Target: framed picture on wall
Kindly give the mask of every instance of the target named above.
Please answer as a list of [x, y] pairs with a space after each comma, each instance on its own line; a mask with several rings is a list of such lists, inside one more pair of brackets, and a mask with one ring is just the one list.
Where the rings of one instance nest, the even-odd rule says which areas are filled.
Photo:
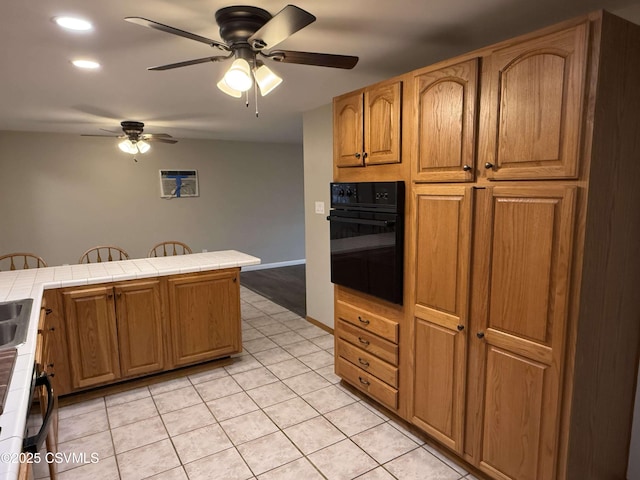
[[160, 176], [161, 198], [176, 198], [195, 197], [199, 196], [197, 170], [160, 170]]

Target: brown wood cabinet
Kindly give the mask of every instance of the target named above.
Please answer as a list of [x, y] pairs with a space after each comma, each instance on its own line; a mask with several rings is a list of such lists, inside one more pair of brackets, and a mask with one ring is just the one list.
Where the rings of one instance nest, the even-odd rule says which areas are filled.
[[[48, 316], [53, 311], [48, 306], [46, 299], [43, 299], [41, 307], [36, 344], [35, 359], [35, 367], [38, 375], [48, 375], [52, 386], [55, 375], [53, 370], [54, 364], [53, 356], [54, 352], [52, 335], [53, 331], [48, 324]], [[52, 392], [53, 394], [53, 409], [50, 415], [50, 420], [48, 432], [45, 441], [45, 448], [47, 453], [55, 455], [58, 450], [58, 404], [57, 397], [58, 393], [54, 387]], [[33, 401], [39, 403], [42, 417], [45, 418], [47, 413], [49, 394], [48, 389], [44, 386], [40, 386], [36, 388]], [[52, 480], [57, 480], [57, 464], [51, 461], [48, 465], [49, 478]]]
[[170, 318], [170, 327], [174, 365], [180, 366], [241, 352], [240, 307], [239, 279], [237, 270], [200, 274], [176, 276], [168, 279], [168, 295]]
[[[404, 144], [409, 143], [410, 170], [404, 180], [411, 183], [407, 214], [407, 253], [405, 263], [405, 309], [397, 315], [399, 343], [365, 338], [357, 321], [345, 321], [336, 302], [336, 371], [346, 380], [389, 407], [390, 400], [380, 384], [392, 388], [397, 378], [397, 413], [490, 478], [505, 480], [596, 480], [625, 478], [640, 350], [640, 301], [636, 291], [640, 280], [640, 257], [636, 251], [640, 234], [640, 161], [640, 27], [605, 12], [597, 12], [409, 73], [406, 91], [412, 102], [403, 104]], [[373, 366], [367, 389], [360, 385], [359, 358]], [[362, 299], [356, 307], [378, 313], [378, 301]], [[357, 353], [359, 337], [369, 342], [368, 358]], [[385, 368], [398, 354], [397, 372]], [[361, 180], [389, 180], [369, 174]], [[343, 289], [336, 287], [336, 299], [340, 302]]]
[[113, 382], [121, 378], [113, 288], [112, 286], [94, 286], [96, 287], [71, 288], [63, 292], [69, 359], [68, 365], [71, 373], [71, 385], [74, 390]]
[[479, 58], [473, 58], [460, 63], [435, 69], [427, 68], [413, 73], [415, 117], [412, 122], [415, 138], [413, 155], [413, 177], [416, 181], [439, 182], [460, 182], [473, 181], [475, 177], [476, 157], [476, 132], [478, 123], [479, 67]]
[[115, 298], [121, 373], [123, 377], [137, 376], [163, 370], [165, 365], [163, 344], [164, 334], [162, 319], [162, 312], [160, 282], [157, 278], [144, 281], [139, 281], [114, 285]]
[[481, 468], [497, 478], [530, 479], [553, 478], [557, 458], [560, 409], [561, 378], [568, 313], [568, 296], [574, 220], [576, 187], [559, 185], [498, 187], [476, 190], [475, 224], [482, 224], [474, 232], [474, 261], [477, 277], [472, 285], [487, 296], [475, 303], [472, 312], [473, 322], [469, 333], [471, 373], [468, 378], [469, 410], [473, 419], [468, 425], [467, 451]]
[[473, 194], [471, 187], [451, 186], [421, 186], [415, 189], [415, 243], [410, 247], [414, 249], [415, 267], [415, 303], [409, 331], [414, 359], [411, 366], [412, 378], [407, 390], [410, 395], [410, 414], [412, 422], [453, 450], [462, 453], [466, 383], [467, 342], [471, 245], [472, 206]]
[[46, 305], [46, 314], [44, 326], [44, 343], [45, 357], [49, 359], [46, 365], [46, 369], [52, 376], [51, 380], [54, 390], [58, 396], [68, 394], [71, 390], [71, 383], [67, 357], [68, 353], [64, 315], [62, 300], [60, 289], [53, 290], [45, 290], [43, 294], [43, 301]]
[[78, 287], [72, 287], [45, 291], [44, 296], [50, 306], [46, 329], [51, 338], [50, 347], [51, 354], [50, 371], [55, 367], [54, 387], [60, 395], [172, 369], [180, 366], [228, 356], [242, 351], [238, 267], [222, 270]]
[[584, 100], [587, 80], [589, 21], [584, 21], [576, 25], [550, 34], [497, 49], [489, 57], [492, 104], [489, 120], [486, 125], [490, 141], [484, 164], [487, 169], [487, 177], [494, 180], [572, 178], [577, 178], [584, 114]]
[[119, 379], [160, 371], [164, 369], [163, 331], [159, 279], [126, 282], [110, 285], [65, 289], [62, 294], [64, 299], [72, 388], [77, 389], [113, 382]]
[[402, 82], [398, 81], [380, 83], [361, 91], [354, 92], [334, 99], [334, 159], [336, 167], [362, 167], [368, 165], [395, 163], [401, 163], [401, 120]]
[[399, 323], [402, 313], [402, 308], [344, 288], [335, 286], [335, 327], [334, 332], [336, 347], [336, 373], [358, 389], [368, 394], [382, 404], [394, 410], [398, 410], [398, 389], [399, 385], [398, 374], [399, 357], [398, 353]]

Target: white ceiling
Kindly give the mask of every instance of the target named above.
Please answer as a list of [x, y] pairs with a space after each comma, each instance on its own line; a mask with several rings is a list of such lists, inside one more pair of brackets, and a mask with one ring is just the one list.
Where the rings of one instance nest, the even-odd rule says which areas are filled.
[[[259, 98], [260, 117], [256, 119], [252, 96], [250, 106], [219, 91], [215, 85], [230, 63], [208, 63], [167, 71], [146, 71], [146, 67], [220, 54], [205, 44], [124, 22], [124, 16], [141, 16], [220, 41], [214, 14], [217, 9], [239, 3], [216, 0], [2, 0], [0, 10], [0, 130], [100, 134], [100, 128], [118, 130], [120, 120], [144, 121], [148, 133], [169, 133], [175, 137], [284, 142], [302, 142], [302, 113], [326, 104], [336, 95], [580, 14], [603, 8], [640, 24], [640, 0], [393, 0], [344, 0], [338, 1], [296, 0], [294, 4], [314, 14], [318, 20], [276, 46], [282, 49], [360, 56], [360, 61], [353, 70], [346, 70], [271, 62], [267, 63], [285, 79], [282, 85], [267, 97]], [[59, 15], [79, 15], [93, 22], [95, 29], [90, 33], [68, 33], [50, 21]], [[89, 57], [103, 64], [99, 71], [79, 71], [68, 62], [77, 57]], [[250, 3], [275, 14], [287, 4], [282, 0], [269, 0]]]

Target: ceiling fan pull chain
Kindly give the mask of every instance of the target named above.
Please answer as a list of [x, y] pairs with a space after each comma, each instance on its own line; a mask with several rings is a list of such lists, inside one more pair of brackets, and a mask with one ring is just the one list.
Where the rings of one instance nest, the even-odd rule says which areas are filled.
[[259, 117], [258, 104], [258, 89], [257, 82], [254, 81], [254, 87], [255, 107], [255, 113], [257, 119]]
[[246, 91], [245, 94], [245, 105], [248, 109], [249, 106], [248, 91]]

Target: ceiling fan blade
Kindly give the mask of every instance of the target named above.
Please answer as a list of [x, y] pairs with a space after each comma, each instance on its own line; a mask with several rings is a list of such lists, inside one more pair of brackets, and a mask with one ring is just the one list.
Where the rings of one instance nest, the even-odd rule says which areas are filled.
[[114, 138], [118, 138], [121, 136], [119, 135], [110, 135], [92, 134], [81, 134], [81, 136], [96, 137], [105, 137]]
[[99, 129], [101, 130], [109, 133], [116, 134], [120, 134], [120, 132], [119, 131], [115, 131], [102, 128]]
[[172, 136], [168, 134], [164, 133], [157, 133], [153, 134], [149, 133], [150, 134], [144, 134], [144, 136], [151, 138], [151, 137], [158, 138], [158, 137], [163, 138], [172, 138]]
[[171, 138], [159, 137], [150, 135], [146, 135], [142, 138], [146, 141], [159, 142], [163, 143], [174, 144], [178, 142], [179, 141]]
[[153, 21], [142, 17], [126, 17], [124, 20], [135, 24], [158, 30], [207, 44], [213, 47], [217, 47], [223, 50], [229, 50], [229, 47], [224, 43], [214, 40], [195, 34]]
[[154, 71], [160, 71], [183, 67], [193, 65], [210, 62], [216, 62], [225, 60], [231, 57], [229, 56], [214, 56], [210, 57], [207, 57], [191, 60], [169, 64], [160, 66], [148, 67], [147, 70]]
[[330, 54], [305, 52], [278, 50], [264, 55], [282, 63], [290, 63], [347, 69], [352, 69], [357, 63], [359, 58], [355, 56], [350, 56]]
[[315, 21], [316, 17], [308, 12], [300, 8], [293, 5], [287, 5], [248, 39], [249, 44], [255, 48], [260, 49], [268, 47], [271, 48], [278, 44], [293, 34]]

